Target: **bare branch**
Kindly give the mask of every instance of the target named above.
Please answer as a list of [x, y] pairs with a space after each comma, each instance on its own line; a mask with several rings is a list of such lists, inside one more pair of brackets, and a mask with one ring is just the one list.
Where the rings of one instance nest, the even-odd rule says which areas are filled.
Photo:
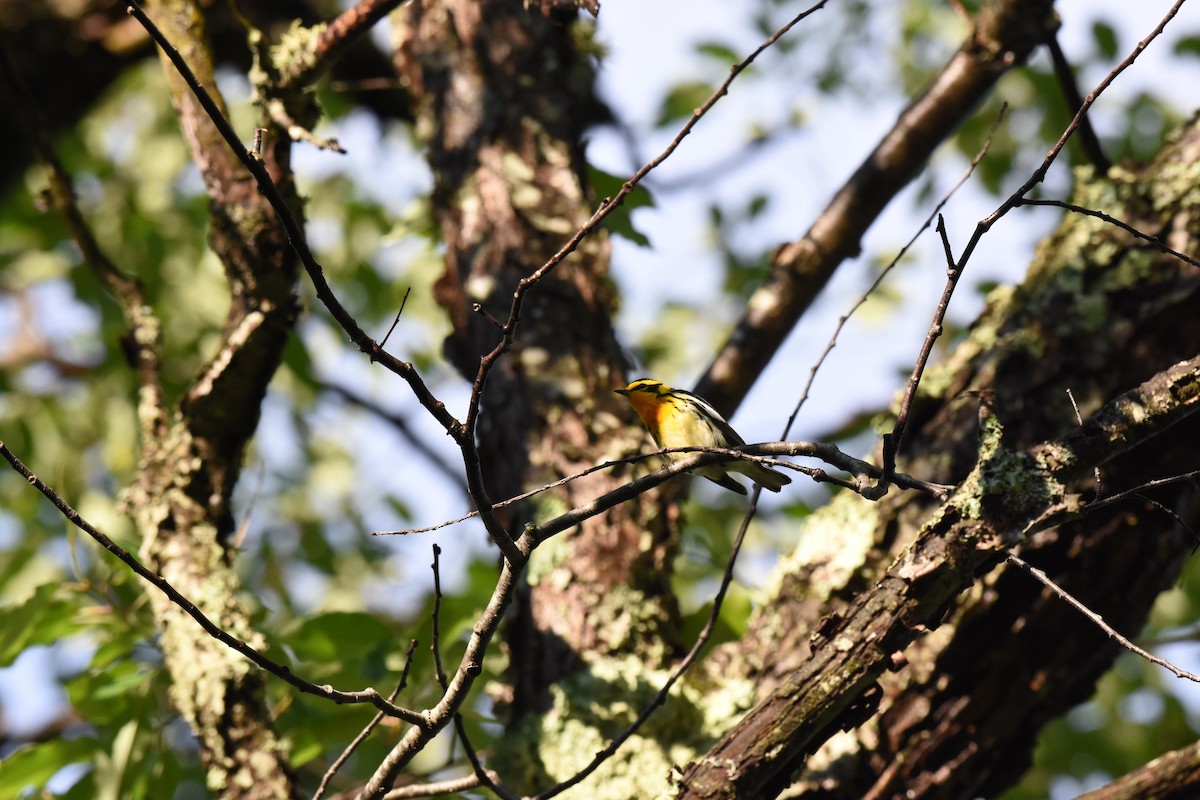
[[1196, 795], [1200, 787], [1200, 743], [1195, 743], [1166, 754], [1100, 788], [1082, 794], [1075, 800], [1185, 800]]
[[100, 246], [77, 204], [71, 178], [59, 159], [37, 104], [13, 67], [7, 46], [0, 41], [0, 95], [8, 95], [11, 100], [8, 104], [46, 171], [49, 184], [48, 194], [89, 269], [119, 304], [128, 330], [123, 340], [130, 361], [136, 372], [139, 389], [139, 419], [144, 439], [152, 439], [160, 435], [166, 419], [165, 403], [160, 380], [161, 345], [160, 324], [146, 299], [144, 289], [140, 281], [126, 273], [111, 261]]
[[712, 601], [712, 607], [704, 626], [688, 652], [675, 668], [651, 701], [642, 710], [634, 721], [597, 753], [589, 764], [570, 778], [537, 795], [533, 800], [549, 800], [581, 782], [591, 774], [606, 760], [614, 755], [619, 749], [649, 718], [653, 713], [665, 703], [673, 686], [693, 665], [710, 639], [715, 629], [728, 588], [732, 582], [735, 564], [750, 524], [756, 514], [758, 501], [762, 491], [761, 486], [756, 485], [732, 546], [719, 587]]
[[373, 414], [386, 422], [442, 475], [449, 481], [458, 485], [462, 477], [461, 472], [418, 436], [405, 418], [383, 407], [379, 403], [344, 386], [318, 380], [317, 385], [321, 388], [336, 394], [348, 402]]
[[943, 227], [942, 232], [948, 266], [948, 281], [927, 336], [913, 370], [897, 420], [892, 432], [884, 437], [884, 460], [885, 476], [894, 466], [895, 458], [902, 444], [909, 409], [922, 375], [932, 342], [940, 333], [947, 306], [956, 284], [981, 239], [999, 219], [1021, 204], [1026, 195], [1043, 180], [1067, 141], [1080, 127], [1087, 112], [1101, 94], [1117, 76], [1132, 64], [1140, 54], [1161, 32], [1178, 11], [1184, 0], [1178, 0], [1149, 35], [1143, 39], [1121, 63], [1106, 75], [1081, 104], [1073, 119], [1029, 179], [990, 214], [979, 222], [959, 258], [954, 260]]
[[[465, 755], [480, 786], [486, 787], [505, 800], [517, 800], [517, 795], [502, 784], [498, 775], [484, 768], [473, 745], [470, 741], [461, 712], [456, 711], [452, 717], [456, 736], [463, 748]], [[436, 679], [445, 693], [449, 688], [448, 681], [443, 666], [440, 649], [440, 615], [442, 596], [439, 561], [441, 548], [435, 543], [432, 547], [433, 559], [431, 566], [434, 584], [434, 603], [432, 611], [432, 627], [431, 646], [434, 662]]]
[[[439, 702], [422, 714], [426, 725], [410, 727], [401, 740], [385, 757], [360, 794], [360, 798], [382, 798], [399, 773], [458, 712], [476, 680], [480, 676], [488, 647], [499, 626], [505, 611], [511, 603], [516, 591], [520, 567], [506, 560], [501, 565], [501, 572], [487, 606], [473, 626], [463, 656], [455, 673], [449, 680], [448, 687]], [[530, 552], [534, 543], [528, 534], [523, 534], [518, 544], [522, 552]]]
[[420, 798], [458, 794], [482, 786], [476, 774], [462, 778], [453, 779], [432, 783], [416, 784], [391, 790], [382, 796], [384, 800], [410, 800], [414, 798]]
[[[663, 449], [606, 462], [505, 500], [493, 503], [493, 508], [502, 508], [595, 472], [664, 455], [680, 453], [707, 454], [722, 457], [690, 460], [677, 470], [672, 463], [652, 475], [665, 471], [666, 478], [699, 467], [730, 460], [758, 461], [767, 465], [803, 472], [817, 482], [832, 483], [855, 492], [871, 500], [879, 500], [886, 492], [876, 484], [884, 473], [880, 467], [846, 454], [832, 443], [806, 442], [801, 441], [748, 444], [736, 449], [693, 447]], [[647, 491], [666, 480], [645, 481], [648, 475], [544, 524], [535, 530], [541, 531], [550, 525], [557, 532], [570, 528], [586, 519]], [[857, 480], [850, 482], [831, 476], [821, 470], [775, 459], [755, 457], [781, 455], [816, 458], [827, 464], [851, 473]], [[941, 498], [955, 487], [926, 481], [901, 473], [892, 475], [892, 483], [903, 488], [927, 492]], [[430, 532], [479, 516], [477, 511], [425, 527], [389, 531], [375, 531], [372, 535], [402, 535]], [[612, 496], [623, 498], [610, 503]]]
[[578, 247], [581, 242], [596, 229], [603, 220], [618, 207], [642, 179], [670, 156], [694, 127], [722, 97], [726, 95], [733, 80], [761, 54], [801, 21], [824, 7], [829, 0], [822, 0], [800, 13], [769, 37], [749, 56], [731, 68], [730, 75], [702, 106], [697, 108], [672, 141], [663, 151], [634, 174], [613, 197], [605, 199], [592, 215], [560, 249], [540, 267], [519, 281], [514, 292], [508, 319], [500, 327], [503, 335], [495, 347], [480, 359], [459, 443], [463, 448], [468, 488], [488, 532], [510, 562], [521, 557], [511, 546], [511, 537], [500, 522], [484, 486], [479, 459], [473, 445], [481, 401], [490, 371], [512, 346], [527, 293]]
[[679, 780], [677, 797], [698, 798], [720, 786], [727, 796], [752, 796], [790, 773], [792, 765], [844, 725], [855, 724], [873, 708], [876, 680], [891, 663], [891, 655], [904, 649], [924, 631], [936, 626], [947, 608], [987, 562], [1020, 543], [1030, 532], [1050, 525], [1058, 512], [1078, 507], [1078, 499], [1066, 494], [1065, 486], [1098, 465], [1159, 434], [1200, 408], [1200, 361], [1200, 356], [1168, 369], [1105, 405], [1079, 428], [1059, 439], [1022, 452], [1006, 452], [998, 420], [984, 417], [980, 464], [929, 521], [918, 538], [868, 591], [859, 596], [842, 615], [825, 621], [806, 661], [701, 758], [689, 765]]
[[1014, 553], [1010, 552], [1005, 554], [1006, 560], [1030, 575], [1085, 616], [1102, 630], [1111, 638], [1125, 648], [1151, 663], [1161, 666], [1179, 677], [1200, 683], [1200, 677], [1179, 668], [1167, 661], [1159, 658], [1142, 649], [1107, 624], [1100, 615], [1092, 611], [1085, 605], [1060, 587], [1041, 570], [1034, 567]]
[[804, 236], [778, 249], [769, 279], [752, 294], [744, 314], [694, 390], [728, 417], [735, 410], [749, 387], [839, 265], [859, 253], [861, 237], [894, 196], [918, 174], [932, 153], [961, 123], [1004, 73], [1023, 62], [1034, 47], [1044, 41], [1046, 28], [1055, 24], [1050, 0], [998, 0], [976, 15], [972, 33], [924, 92], [904, 110], [893, 127], [838, 192]]
[[[1072, 113], [1077, 113], [1083, 104], [1083, 99], [1079, 92], [1072, 69], [1058, 42], [1057, 32], [1050, 32], [1047, 37], [1046, 45], [1050, 53], [1056, 78]], [[1089, 119], [1085, 116], [1081, 118], [1079, 134], [1081, 147], [1099, 174], [1106, 174], [1111, 167], [1111, 163], [1105, 155]]]
[[347, 9], [325, 26], [319, 35], [312, 53], [304, 60], [298, 60], [284, 69], [280, 77], [280, 90], [285, 91], [310, 84], [331, 67], [339, 57], [374, 25], [389, 13], [404, 4], [408, 0], [360, 0], [355, 5]]
[[1097, 510], [1134, 497], [1140, 497], [1142, 493], [1150, 489], [1186, 482], [1196, 482], [1200, 477], [1200, 469], [1181, 474], [1147, 482], [1128, 490], [1094, 501], [1087, 506], [1087, 510]]
[[1076, 213], [1096, 218], [1115, 226], [1146, 242], [1165, 254], [1170, 255], [1192, 266], [1200, 267], [1200, 260], [1171, 248], [1158, 238], [1147, 234], [1126, 223], [1098, 210], [1080, 206], [1065, 201], [1049, 199], [1032, 199], [1022, 198], [1017, 203], [1018, 207], [1023, 206], [1043, 206], [1058, 207]]
[[[333, 762], [324, 774], [311, 800], [320, 800], [334, 776], [368, 736], [383, 720], [385, 716], [382, 712], [378, 712], [372, 719]], [[394, 702], [398, 695], [406, 686], [414, 655], [419, 642], [415, 639], [411, 639], [405, 654], [405, 661], [400, 678], [396, 686], [387, 698], [389, 702]]]
[[994, 211], [978, 224], [959, 261], [960, 267], [966, 264], [983, 234], [997, 221], [1022, 202], [1032, 189], [1042, 182], [1068, 140], [1079, 128], [1089, 109], [1114, 80], [1131, 65], [1150, 43], [1162, 33], [1168, 23], [1175, 17], [1185, 0], [1177, 0], [1151, 32], [1135, 46], [1128, 56], [1103, 78], [1083, 101], [1073, 118], [1058, 140], [1050, 149], [1039, 167], [1034, 170], [1029, 179]]
[[380, 343], [381, 347], [385, 346], [387, 341], [396, 328], [405, 308], [411, 292], [411, 285], [406, 289], [400, 305], [394, 318], [391, 325]]
[[1000, 110], [984, 142], [960, 178], [938, 202], [919, 228], [844, 315], [840, 317], [824, 350], [810, 369], [809, 375], [780, 438], [786, 438], [800, 411], [807, 400], [818, 372], [836, 345], [841, 332], [849, 320], [870, 298], [918, 239], [933, 223], [934, 219], [941, 219], [940, 213], [954, 195], [969, 179], [990, 148], [996, 131], [1006, 115], [1007, 109], [1006, 104]]
[[935, 311], [931, 324], [914, 365], [892, 431], [883, 437], [883, 483], [888, 482], [895, 468], [895, 458], [902, 444], [913, 400], [935, 343], [942, 333], [944, 320], [953, 294], [962, 275], [963, 265], [955, 261], [943, 218], [939, 213], [937, 227], [943, 246], [947, 267], [947, 280]]

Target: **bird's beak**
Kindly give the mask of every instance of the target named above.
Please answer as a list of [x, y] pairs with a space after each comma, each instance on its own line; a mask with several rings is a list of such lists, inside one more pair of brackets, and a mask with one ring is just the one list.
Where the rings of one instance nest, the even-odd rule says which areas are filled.
[[618, 389], [613, 391], [618, 394], [623, 395], [627, 395], [629, 390], [625, 389]]

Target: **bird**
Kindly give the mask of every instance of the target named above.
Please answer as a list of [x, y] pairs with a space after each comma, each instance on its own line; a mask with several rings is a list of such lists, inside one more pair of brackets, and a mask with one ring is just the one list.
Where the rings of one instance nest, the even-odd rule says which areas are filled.
[[[734, 448], [745, 444], [744, 440], [708, 402], [696, 395], [684, 390], [672, 388], [657, 380], [641, 378], [616, 391], [628, 400], [660, 448], [703, 447]], [[745, 495], [748, 489], [728, 474], [734, 472], [745, 474], [765, 489], [777, 492], [792, 479], [779, 471], [752, 461], [732, 461], [696, 468], [695, 473], [729, 490]], [[672, 460], [684, 459], [689, 453], [666, 454]]]

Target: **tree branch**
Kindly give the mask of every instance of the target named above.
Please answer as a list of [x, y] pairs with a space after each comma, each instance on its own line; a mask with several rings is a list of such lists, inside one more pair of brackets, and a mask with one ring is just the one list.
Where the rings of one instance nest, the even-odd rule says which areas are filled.
[[1173, 673], [1178, 677], [1200, 683], [1200, 677], [1184, 670], [1165, 660], [1157, 657], [1139, 647], [1105, 622], [1102, 617], [1063, 589], [1048, 577], [1045, 572], [1033, 566], [1012, 552], [1007, 552], [1005, 556], [1007, 562], [1016, 566], [1070, 605], [1101, 629], [1107, 635], [1123, 647], [1136, 655]]
[[1107, 785], [1080, 795], [1076, 800], [1189, 800], [1195, 797], [1200, 789], [1200, 743], [1196, 743], [1165, 754], [1138, 769], [1119, 778]]
[[925, 632], [936, 627], [956, 596], [973, 583], [980, 568], [1033, 532], [1055, 523], [1059, 513], [1079, 507], [1079, 500], [1066, 494], [1064, 485], [1176, 423], [1200, 407], [1200, 360], [1200, 356], [1159, 374], [1111, 402], [1069, 435], [1023, 452], [1006, 451], [998, 421], [987, 413], [983, 418], [979, 461], [971, 474], [926, 525], [919, 537], [869, 590], [857, 598], [841, 618], [825, 620], [808, 660], [732, 729], [701, 760], [688, 765], [678, 783], [677, 798], [700, 798], [722, 786], [726, 797], [753, 797], [787, 780], [796, 762], [841, 728], [859, 722], [873, 686], [896, 654]]
[[803, 238], [781, 247], [775, 256], [769, 278], [749, 299], [745, 313], [695, 389], [728, 418], [737, 407], [748, 389], [838, 266], [859, 253], [861, 238], [878, 215], [921, 170], [935, 149], [956, 129], [1004, 73], [1023, 62], [1034, 48], [1042, 42], [1054, 20], [1051, 0], [999, 0], [986, 6], [976, 17], [975, 29], [922, 95], [901, 114], [897, 122], [837, 193]]

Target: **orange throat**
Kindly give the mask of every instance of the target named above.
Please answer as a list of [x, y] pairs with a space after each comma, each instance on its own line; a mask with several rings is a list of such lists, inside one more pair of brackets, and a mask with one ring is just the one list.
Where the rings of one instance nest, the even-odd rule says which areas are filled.
[[656, 441], [659, 442], [659, 433], [661, 429], [661, 422], [668, 411], [668, 403], [662, 402], [657, 398], [638, 392], [627, 396], [631, 404]]

